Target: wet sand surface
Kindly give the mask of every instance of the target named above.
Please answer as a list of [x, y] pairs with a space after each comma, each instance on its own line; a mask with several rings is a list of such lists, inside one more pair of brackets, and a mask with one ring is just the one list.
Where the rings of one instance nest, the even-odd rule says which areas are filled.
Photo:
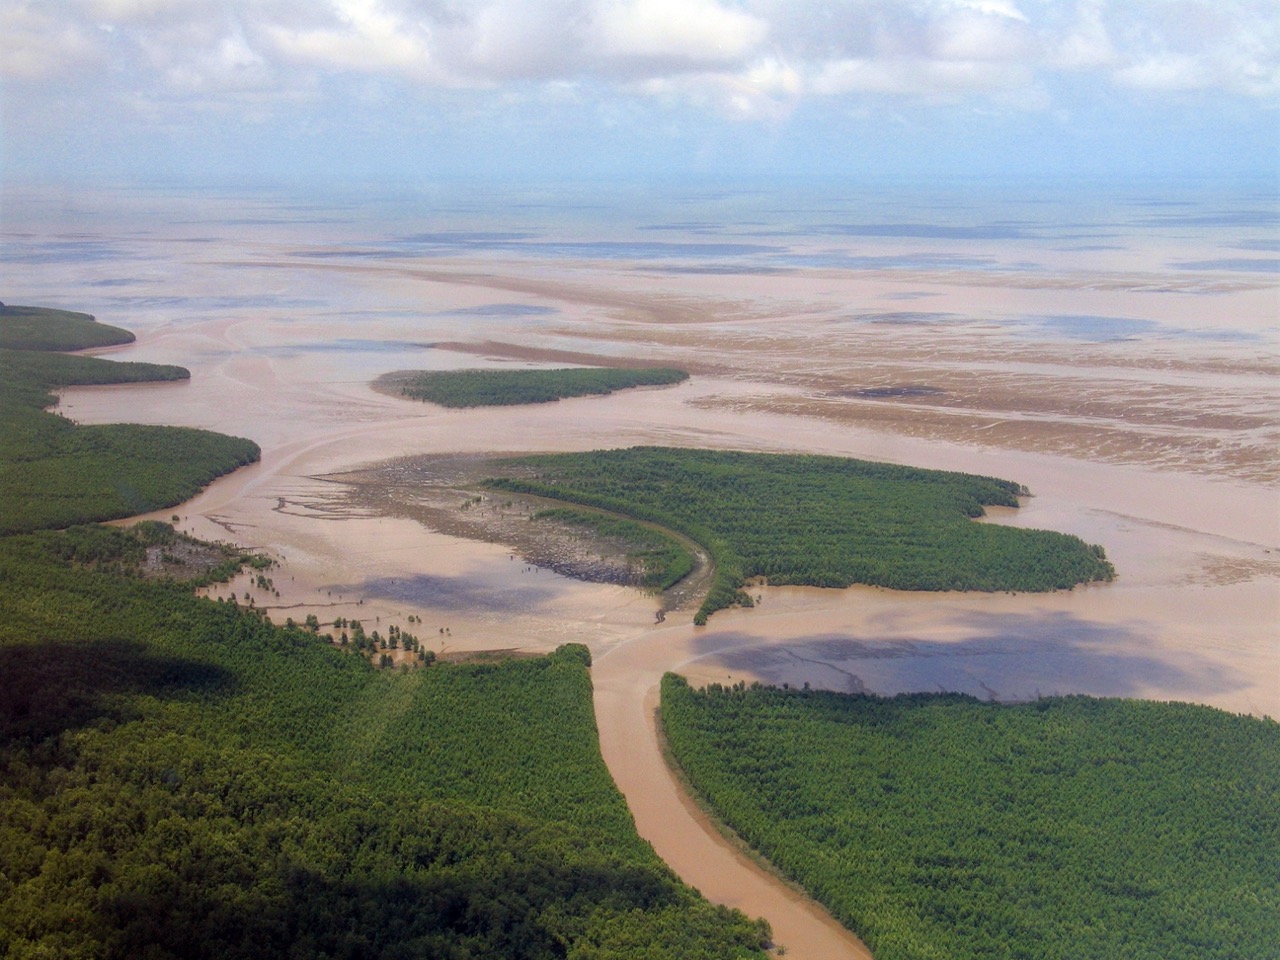
[[[61, 412], [83, 422], [131, 421], [199, 426], [251, 437], [263, 446], [263, 462], [224, 479], [173, 512], [186, 532], [260, 548], [280, 560], [270, 595], [241, 580], [214, 591], [248, 593], [276, 619], [356, 617], [368, 627], [398, 624], [444, 655], [487, 649], [548, 650], [567, 640], [590, 645], [602, 749], [644, 835], [678, 872], [712, 898], [769, 918], [790, 957], [859, 956], [859, 945], [727, 847], [683, 798], [660, 756], [651, 714], [661, 673], [677, 669], [696, 682], [748, 680], [880, 693], [944, 689], [1010, 701], [1061, 692], [1183, 700], [1280, 717], [1280, 325], [1276, 275], [1224, 266], [1246, 233], [1107, 225], [1107, 242], [909, 239], [794, 232], [785, 239], [750, 237], [740, 222], [734, 239], [770, 252], [651, 255], [651, 247], [600, 246], [623, 227], [597, 221], [558, 228], [582, 241], [567, 248], [489, 246], [422, 250], [345, 215], [316, 223], [269, 205], [260, 225], [235, 228], [193, 199], [188, 218], [128, 232], [108, 218], [74, 227], [112, 253], [24, 262], [21, 283], [9, 263], [5, 302], [68, 306], [136, 331], [139, 343], [102, 354], [189, 366], [190, 383], [66, 390]], [[655, 626], [656, 598], [626, 587], [578, 582], [524, 562], [509, 546], [450, 537], [404, 516], [355, 504], [341, 476], [371, 470], [388, 485], [414, 483], [409, 457], [431, 453], [491, 454], [584, 449], [642, 443], [830, 453], [995, 475], [1023, 482], [1034, 492], [1019, 511], [996, 511], [989, 521], [1064, 530], [1104, 546], [1120, 573], [1117, 582], [1048, 595], [909, 594], [863, 587], [842, 591], [756, 586], [757, 608], [721, 612], [699, 630], [679, 611]], [[375, 392], [369, 383], [390, 370], [593, 362], [683, 366], [695, 375], [686, 385], [532, 407], [450, 411]], [[42, 222], [5, 242], [50, 247]], [[704, 244], [707, 229], [684, 226], [661, 235]], [[17, 212], [50, 218], [48, 205], [31, 201]]]

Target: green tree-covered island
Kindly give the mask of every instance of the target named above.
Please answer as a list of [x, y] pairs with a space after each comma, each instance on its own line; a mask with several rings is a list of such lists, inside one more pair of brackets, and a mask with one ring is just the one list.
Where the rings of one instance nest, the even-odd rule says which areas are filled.
[[0, 492], [0, 534], [121, 518], [172, 506], [190, 498], [213, 479], [260, 458], [260, 450], [253, 441], [190, 428], [120, 424], [80, 426], [48, 410], [56, 401], [51, 391], [62, 387], [185, 380], [191, 375], [182, 367], [144, 363], [120, 363], [105, 359], [51, 352], [92, 348], [132, 342], [131, 332], [97, 323], [87, 314], [33, 307], [7, 306], [0, 308]]
[[685, 371], [667, 368], [566, 368], [543, 370], [472, 370], [408, 372], [389, 375], [380, 379], [380, 384], [386, 389], [406, 397], [448, 407], [459, 408], [547, 403], [568, 398], [593, 395], [606, 395], [617, 391], [636, 387], [674, 385], [689, 378]]
[[990, 505], [1016, 506], [1023, 487], [1006, 480], [833, 457], [645, 447], [575, 454], [554, 454], [495, 461], [505, 475], [488, 480], [489, 487], [588, 506], [657, 524], [682, 533], [706, 549], [717, 567], [713, 585], [694, 620], [703, 624], [714, 611], [751, 600], [742, 588], [749, 578], [765, 578], [769, 583], [845, 587], [857, 583], [909, 590], [1049, 591], [1115, 577], [1102, 549], [1071, 535], [972, 522]]

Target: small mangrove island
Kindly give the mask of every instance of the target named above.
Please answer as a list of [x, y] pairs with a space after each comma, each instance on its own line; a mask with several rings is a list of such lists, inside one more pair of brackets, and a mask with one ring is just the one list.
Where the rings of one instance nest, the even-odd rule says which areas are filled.
[[389, 392], [447, 407], [459, 408], [547, 403], [567, 398], [592, 395], [605, 395], [628, 388], [673, 385], [688, 379], [688, 372], [667, 368], [563, 368], [565, 369], [414, 371], [389, 374], [379, 379], [378, 386]]
[[491, 462], [502, 475], [486, 481], [490, 488], [592, 507], [673, 530], [693, 540], [708, 552], [716, 567], [714, 582], [694, 621], [703, 624], [715, 610], [752, 601], [742, 587], [757, 577], [771, 584], [837, 587], [864, 584], [906, 590], [1051, 591], [1115, 577], [1102, 548], [1068, 534], [974, 522], [991, 505], [1015, 507], [1026, 489], [1008, 480], [833, 457], [647, 447], [626, 449], [510, 458]]

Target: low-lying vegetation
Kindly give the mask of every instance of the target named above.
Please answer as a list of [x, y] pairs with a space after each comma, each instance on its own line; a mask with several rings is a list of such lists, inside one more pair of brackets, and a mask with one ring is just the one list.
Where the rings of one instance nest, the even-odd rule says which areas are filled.
[[611, 511], [678, 531], [706, 548], [716, 564], [715, 581], [695, 620], [701, 624], [718, 609], [751, 600], [742, 588], [749, 578], [765, 578], [769, 583], [838, 587], [859, 583], [908, 590], [1050, 591], [1115, 576], [1101, 548], [1064, 533], [974, 523], [988, 505], [1016, 506], [1023, 487], [1005, 480], [832, 457], [639, 447], [630, 449], [524, 457], [494, 462], [506, 475], [486, 481], [493, 488], [542, 496]]
[[1006, 706], [948, 694], [905, 695], [889, 699], [811, 691], [713, 686], [697, 692], [678, 676], [666, 676], [660, 710], [671, 750], [694, 788], [723, 821], [865, 940], [878, 960], [1123, 957], [1127, 960], [1252, 960], [1274, 955], [1280, 930], [1280, 724], [1187, 704], [1067, 697]]
[[567, 368], [543, 370], [483, 370], [425, 371], [398, 375], [388, 380], [403, 396], [455, 408], [546, 403], [566, 398], [590, 395], [603, 395], [627, 388], [676, 384], [689, 378], [685, 371], [663, 368], [624, 369], [620, 368]]

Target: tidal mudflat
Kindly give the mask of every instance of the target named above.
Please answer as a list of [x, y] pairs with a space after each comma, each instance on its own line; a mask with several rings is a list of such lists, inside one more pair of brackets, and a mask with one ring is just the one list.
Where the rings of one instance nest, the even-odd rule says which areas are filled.
[[[1061, 528], [1104, 545], [1121, 573], [1117, 583], [1050, 597], [926, 596], [763, 588], [760, 608], [721, 618], [688, 651], [703, 670], [882, 692], [940, 687], [1013, 698], [1058, 691], [1193, 699], [1251, 713], [1280, 713], [1278, 505], [1280, 328], [1275, 263], [1238, 251], [1260, 248], [1267, 224], [1245, 214], [1259, 199], [1245, 194], [1178, 196], [1183, 206], [1152, 205], [1155, 197], [1111, 195], [1082, 210], [1050, 197], [1002, 207], [916, 197], [893, 206], [883, 197], [622, 197], [616, 210], [512, 208], [475, 203], [312, 206], [265, 198], [228, 205], [204, 197], [79, 198], [96, 215], [75, 221], [46, 195], [20, 196], [5, 247], [10, 298], [86, 309], [139, 331], [138, 343], [111, 351], [122, 358], [184, 363], [200, 374], [187, 384], [68, 390], [61, 411], [74, 419], [184, 423], [250, 436], [264, 446], [264, 464], [222, 482], [183, 511], [192, 530], [251, 541], [288, 557], [294, 592], [279, 603], [296, 609], [331, 591], [389, 617], [410, 612], [449, 627], [456, 643], [547, 646], [578, 622], [603, 647], [652, 622], [643, 595], [527, 571], [502, 548], [441, 537], [407, 520], [344, 511], [333, 474], [421, 453], [554, 451], [653, 443], [845, 454], [1001, 475], [1029, 485], [1035, 496], [1005, 522]], [[377, 394], [368, 383], [388, 370], [550, 366], [567, 362], [680, 365], [695, 377], [679, 387], [529, 408], [452, 411]], [[729, 622], [763, 651], [747, 657], [710, 651]], [[464, 583], [485, 584], [485, 603], [467, 604]]]
[[[66, 390], [60, 411], [81, 422], [133, 421], [209, 427], [256, 440], [263, 462], [221, 480], [177, 511], [183, 530], [264, 549], [281, 560], [273, 594], [254, 597], [274, 615], [405, 623], [443, 653], [485, 649], [548, 650], [569, 639], [591, 645], [602, 746], [646, 837], [708, 896], [737, 904], [734, 885], [698, 875], [699, 849], [676, 838], [665, 790], [621, 773], [654, 755], [647, 712], [662, 671], [675, 669], [697, 680], [759, 680], [881, 693], [944, 689], [1007, 700], [1061, 692], [1183, 700], [1280, 717], [1280, 353], [1279, 280], [1258, 195], [1193, 193], [1169, 208], [1156, 195], [1101, 195], [1085, 206], [1052, 195], [1017, 204], [981, 191], [967, 197], [623, 196], [603, 205], [508, 206], [493, 198], [323, 204], [199, 197], [22, 195], [9, 203], [3, 249], [4, 300], [83, 309], [139, 335], [112, 357], [187, 365], [190, 383]], [[1060, 529], [1106, 547], [1118, 580], [1052, 595], [912, 594], [872, 589], [756, 588], [757, 608], [720, 612], [702, 629], [677, 612], [655, 625], [656, 599], [630, 588], [573, 581], [524, 562], [507, 545], [451, 537], [398, 512], [353, 503], [344, 474], [376, 474], [387, 487], [415, 483], [410, 457], [570, 450], [656, 444], [848, 455], [993, 475], [1025, 483], [1034, 495], [1017, 511], [993, 511], [988, 521]], [[374, 392], [369, 383], [391, 370], [642, 364], [688, 369], [693, 379], [677, 386], [529, 407], [447, 410]]]

